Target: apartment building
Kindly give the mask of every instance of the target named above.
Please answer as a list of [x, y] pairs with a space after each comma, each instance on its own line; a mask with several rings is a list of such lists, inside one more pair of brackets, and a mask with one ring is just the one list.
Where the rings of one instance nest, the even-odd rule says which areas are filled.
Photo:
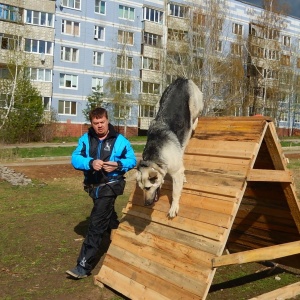
[[[185, 76], [193, 79], [203, 90], [206, 102], [204, 115], [250, 115], [259, 114], [270, 115], [276, 118], [278, 126], [290, 130], [300, 129], [300, 88], [300, 22], [297, 18], [269, 13], [259, 8], [237, 0], [207, 1], [173, 1], [161, 0], [151, 1], [59, 0], [55, 1], [43, 0], [37, 4], [33, 1], [0, 1], [0, 32], [2, 40], [0, 52], [0, 78], [4, 74], [7, 51], [5, 44], [8, 35], [15, 36], [11, 30], [15, 25], [17, 34], [22, 40], [21, 46], [29, 62], [31, 78], [43, 96], [45, 111], [54, 110], [61, 127], [61, 134], [78, 136], [85, 130], [84, 126], [87, 122], [84, 111], [87, 107], [87, 98], [95, 91], [101, 91], [103, 104], [108, 109], [111, 122], [128, 135], [136, 135], [146, 131], [158, 108], [160, 96], [168, 84], [178, 76]], [[13, 11], [20, 16], [12, 17]], [[269, 101], [276, 96], [277, 101]], [[243, 74], [238, 78], [237, 73]]]
[[[38, 2], [33, 0], [9, 0], [0, 2], [0, 78], [6, 79], [8, 75], [8, 69], [7, 64], [10, 63], [26, 67], [33, 84], [41, 93], [45, 111], [46, 113], [50, 111], [51, 100], [52, 96], [52, 83], [54, 43], [55, 1], [43, 0]], [[5, 99], [6, 95], [1, 94], [1, 99]], [[4, 101], [2, 101], [0, 106], [4, 106]]]

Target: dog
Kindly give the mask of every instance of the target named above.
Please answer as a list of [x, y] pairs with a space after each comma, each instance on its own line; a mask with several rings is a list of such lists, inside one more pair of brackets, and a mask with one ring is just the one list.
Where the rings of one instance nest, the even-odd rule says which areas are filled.
[[155, 118], [150, 124], [148, 131], [146, 144], [142, 154], [142, 159], [139, 163], [137, 169], [137, 182], [139, 187], [143, 190], [145, 206], [150, 205], [158, 201], [160, 189], [167, 173], [172, 177], [173, 186], [172, 197], [172, 203], [168, 214], [171, 219], [178, 215], [179, 207], [179, 202], [185, 178], [184, 172], [183, 155], [187, 144], [198, 123], [198, 118], [203, 109], [203, 94], [192, 80], [182, 78], [178, 78], [175, 82], [169, 85], [163, 93], [160, 102], [160, 106], [157, 114]]

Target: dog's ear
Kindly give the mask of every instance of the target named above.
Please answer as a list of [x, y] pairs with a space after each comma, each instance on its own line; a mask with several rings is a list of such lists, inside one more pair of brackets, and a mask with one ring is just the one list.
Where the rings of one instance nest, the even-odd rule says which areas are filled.
[[157, 173], [158, 175], [158, 172], [154, 170], [151, 170], [149, 173], [149, 179], [157, 179], [158, 178]]

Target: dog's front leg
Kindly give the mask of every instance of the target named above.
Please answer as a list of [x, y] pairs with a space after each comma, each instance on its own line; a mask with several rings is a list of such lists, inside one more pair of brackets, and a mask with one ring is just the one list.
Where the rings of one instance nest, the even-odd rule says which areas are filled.
[[179, 170], [179, 171], [172, 175], [173, 183], [172, 202], [171, 207], [168, 214], [170, 218], [174, 218], [178, 213], [179, 209], [179, 201], [180, 199], [183, 186], [184, 168], [183, 168]]

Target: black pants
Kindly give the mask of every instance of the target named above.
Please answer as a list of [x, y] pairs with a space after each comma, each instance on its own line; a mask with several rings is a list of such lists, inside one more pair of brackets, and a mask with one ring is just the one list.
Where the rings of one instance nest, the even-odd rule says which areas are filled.
[[90, 221], [87, 234], [83, 243], [79, 256], [77, 260], [77, 264], [83, 266], [87, 271], [91, 271], [95, 267], [96, 261], [100, 247], [104, 232], [109, 228], [113, 229], [117, 227], [118, 223], [118, 218], [114, 208], [115, 201], [117, 196], [122, 194], [125, 186], [125, 180], [120, 181], [109, 184], [102, 187], [95, 188], [89, 193], [93, 200], [94, 205], [91, 212], [90, 217]]

